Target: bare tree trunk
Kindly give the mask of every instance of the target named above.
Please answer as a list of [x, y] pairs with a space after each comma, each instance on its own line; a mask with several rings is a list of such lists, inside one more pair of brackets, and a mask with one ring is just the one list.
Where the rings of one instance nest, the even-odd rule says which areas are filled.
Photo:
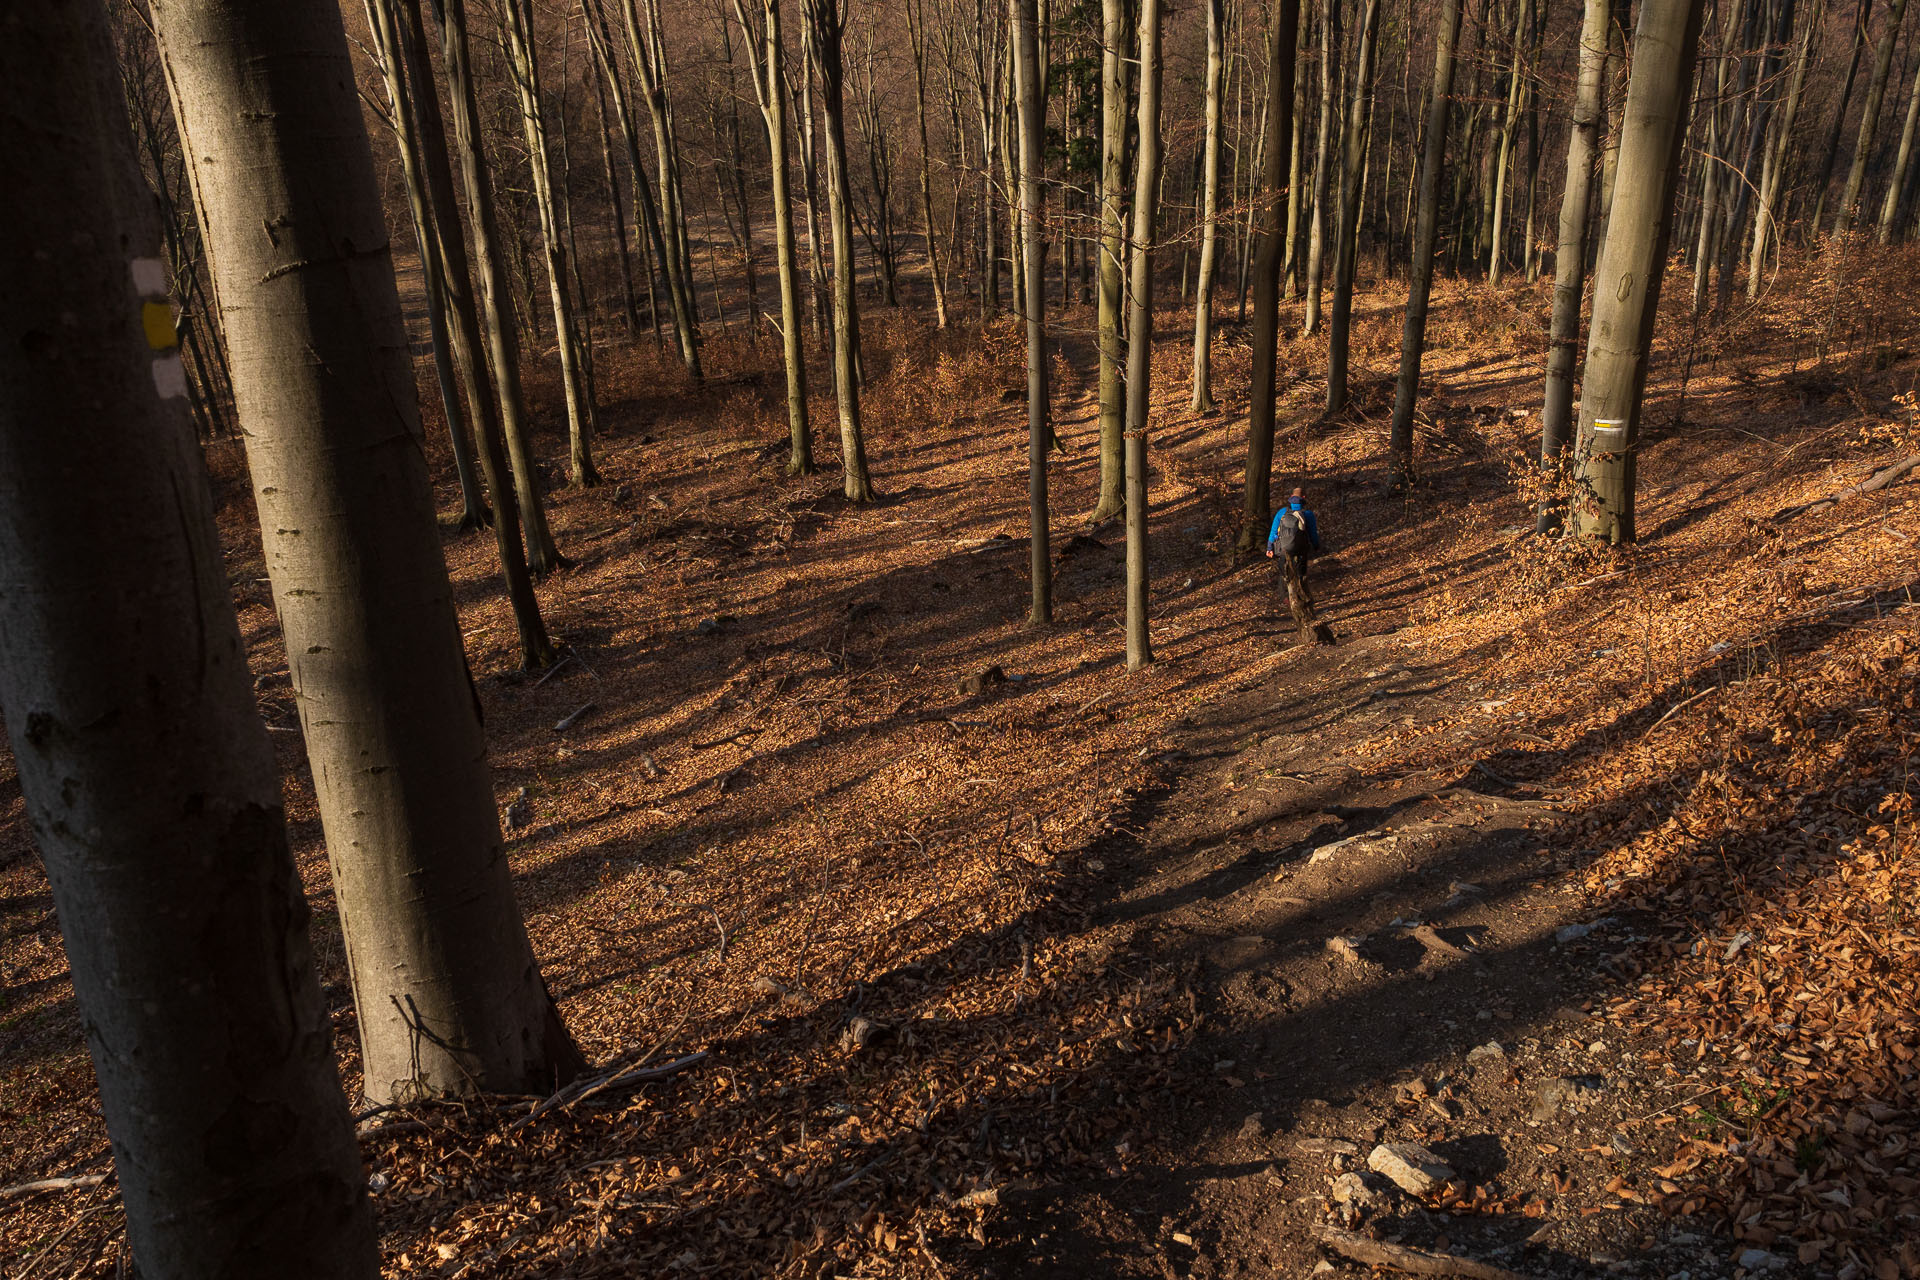
[[1211, 414], [1217, 411], [1210, 391], [1210, 358], [1213, 286], [1216, 269], [1220, 144], [1221, 87], [1223, 57], [1225, 0], [1207, 0], [1207, 57], [1201, 210], [1202, 240], [1195, 299], [1194, 351], [1190, 408], [1195, 413]]
[[[663, 281], [675, 319], [676, 340], [680, 342], [683, 360], [695, 377], [701, 377], [697, 345], [685, 342], [691, 331], [691, 316], [683, 316], [685, 297], [671, 280], [665, 236], [653, 190], [642, 161], [637, 127], [616, 60], [603, 12], [593, 0], [588, 1], [585, 14], [589, 45], [601, 83], [612, 100], [633, 178], [635, 201], [645, 233], [641, 243], [646, 270], [650, 319], [657, 340], [661, 333], [660, 311], [655, 291], [656, 266]], [[694, 352], [689, 362], [687, 352]]]
[[1804, 31], [1786, 101], [1775, 126], [1773, 139], [1763, 171], [1760, 194], [1756, 203], [1746, 290], [1749, 301], [1757, 299], [1769, 240], [1780, 236], [1776, 212], [1790, 158], [1793, 133], [1803, 98], [1803, 90], [1813, 47], [1825, 13], [1825, 0], [1816, 0], [1812, 16]]
[[1160, 115], [1161, 60], [1160, 0], [1140, 0], [1138, 35], [1140, 86], [1137, 120], [1137, 163], [1130, 245], [1130, 311], [1128, 329], [1126, 464], [1126, 649], [1128, 670], [1137, 670], [1154, 661], [1149, 633], [1148, 462], [1147, 429], [1150, 400], [1153, 271], [1151, 254], [1161, 162]]
[[533, 35], [533, 15], [530, 0], [504, 0], [500, 11], [511, 75], [517, 96], [544, 253], [569, 429], [569, 476], [574, 486], [591, 487], [602, 482], [591, 456], [594, 407], [583, 377], [580, 342], [570, 288], [567, 250], [550, 165], [545, 106], [541, 99], [541, 83]]
[[1417, 179], [1418, 207], [1410, 254], [1409, 295], [1403, 326], [1403, 339], [1389, 443], [1388, 488], [1410, 486], [1414, 477], [1414, 412], [1417, 403], [1437, 236], [1441, 181], [1453, 99], [1452, 90], [1460, 16], [1460, 0], [1444, 0], [1435, 35], [1435, 63], [1424, 134], [1424, 150]]
[[1282, 298], [1287, 301], [1294, 300], [1300, 285], [1297, 257], [1303, 199], [1302, 186], [1304, 178], [1303, 140], [1307, 114], [1306, 81], [1298, 72], [1299, 64], [1307, 57], [1309, 22], [1296, 20], [1297, 33], [1294, 54], [1293, 78], [1295, 89], [1291, 112], [1292, 120], [1287, 187], [1286, 238], [1284, 256]]
[[157, 0], [151, 14], [173, 87], [184, 152], [199, 171], [202, 221], [228, 324], [235, 385], [264, 546], [337, 892], [357, 1008], [367, 1095], [379, 1100], [445, 1093], [548, 1091], [584, 1065], [543, 984], [516, 906], [449, 581], [434, 525], [413, 385], [376, 178], [338, 8], [328, 0]]
[[60, 248], [0, 257], [0, 286], [9, 302], [0, 325], [0, 565], [0, 694], [27, 816], [47, 872], [113, 1153], [128, 1239], [147, 1280], [274, 1274], [305, 1280], [374, 1280], [379, 1249], [308, 940], [309, 912], [289, 849], [274, 754], [256, 709], [200, 452], [190, 426], [154, 203], [136, 162], [103, 5], [22, 1], [0, 52], [0, 109], [10, 124], [9, 175], [33, 192], [0, 215], [9, 243]]
[[1882, 245], [1889, 244], [1892, 239], [1914, 147], [1916, 123], [1920, 121], [1920, 59], [1916, 59], [1916, 72], [1909, 96], [1908, 105], [1894, 167], [1886, 193], [1883, 199], [1876, 235], [1877, 242]]
[[[789, 174], [786, 119], [787, 93], [779, 0], [762, 0], [762, 29], [756, 34], [743, 0], [734, 0], [734, 9], [745, 35], [744, 47], [769, 140], [772, 200], [782, 313], [781, 330], [787, 379], [790, 448], [787, 475], [812, 474], [814, 469], [808, 413], [805, 356]], [[764, 54], [755, 49], [756, 38], [762, 43]]]
[[1636, 30], [1609, 234], [1598, 269], [1579, 420], [1579, 476], [1588, 493], [1576, 512], [1575, 528], [1583, 535], [1625, 544], [1634, 540], [1635, 447], [1672, 214], [1674, 184], [1686, 133], [1684, 115], [1701, 26], [1701, 6], [1693, 0], [1643, 0]]
[[1297, 171], [1298, 147], [1284, 160], [1276, 140], [1291, 135], [1298, 140], [1297, 122], [1294, 118], [1301, 0], [1281, 0], [1273, 13], [1266, 91], [1266, 107], [1275, 144], [1265, 153], [1258, 199], [1260, 232], [1252, 272], [1253, 315], [1251, 393], [1242, 526], [1237, 547], [1243, 554], [1252, 552], [1265, 539], [1270, 515], [1270, 489], [1277, 406], [1277, 347], [1279, 331], [1279, 285], [1283, 248], [1291, 242], [1292, 216], [1298, 207], [1291, 201], [1284, 221], [1279, 193], [1290, 166]]
[[1046, 456], [1050, 435], [1044, 320], [1045, 305], [1042, 242], [1044, 234], [1043, 178], [1045, 134], [1044, 101], [1038, 44], [1036, 0], [1011, 0], [1010, 19], [1020, 135], [1020, 223], [1025, 244], [1023, 263], [1025, 271], [1029, 434], [1030, 626], [1045, 626], [1052, 621], [1050, 538]]
[[814, 51], [811, 23], [802, 21], [803, 72], [792, 91], [800, 108], [801, 165], [806, 214], [811, 323], [817, 339], [830, 351], [832, 340], [829, 301], [830, 288], [824, 252], [821, 247], [817, 151], [815, 140], [812, 83], [816, 78], [817, 58]]
[[[546, 667], [555, 656], [533, 588], [522, 537], [521, 517], [498, 411], [486, 371], [486, 355], [465, 240], [459, 223], [444, 123], [429, 59], [419, 0], [402, 0], [402, 10], [392, 17], [396, 43], [403, 48], [417, 121], [437, 250], [439, 254], [457, 364], [474, 429], [480, 466], [493, 502], [493, 527], [507, 595], [514, 613], [524, 664], [529, 668]], [[380, 0], [382, 10], [392, 1]], [[511, 385], [518, 395], [517, 378]]]
[[366, 11], [390, 105], [388, 120], [402, 165], [424, 282], [437, 383], [450, 434], [451, 446], [463, 500], [460, 528], [482, 528], [491, 521], [476, 469], [458, 394], [448, 331], [446, 286], [419, 149], [419, 137], [399, 45], [399, 33], [387, 0], [370, 0]]
[[1603, 133], [1600, 168], [1601, 185], [1595, 243], [1591, 251], [1596, 265], [1604, 249], [1615, 187], [1620, 139], [1624, 127], [1625, 85], [1628, 63], [1626, 33], [1631, 21], [1631, 0], [1610, 0], [1612, 11], [1609, 23], [1609, 44], [1605, 76], [1608, 123]]
[[1831, 174], [1839, 152], [1845, 122], [1861, 59], [1869, 40], [1873, 0], [1859, 0], [1854, 27], [1854, 35], [1849, 62], [1835, 110], [1823, 147], [1814, 154], [1820, 158], [1819, 176], [1810, 186], [1815, 195], [1815, 204], [1809, 225], [1816, 232], [1823, 221], [1830, 189]]
[[1098, 382], [1101, 475], [1100, 496], [1088, 521], [1097, 522], [1118, 514], [1124, 507], [1126, 389], [1123, 365], [1125, 214], [1124, 197], [1128, 88], [1128, 0], [1102, 0], [1103, 35], [1101, 117], [1100, 240], [1097, 279], [1097, 321], [1100, 362]]
[[1718, 226], [1718, 207], [1723, 161], [1722, 104], [1727, 97], [1728, 68], [1733, 59], [1733, 46], [1738, 26], [1737, 15], [1731, 3], [1718, 4], [1722, 25], [1721, 49], [1714, 63], [1716, 78], [1712, 99], [1704, 104], [1706, 136], [1701, 155], [1701, 200], [1696, 235], [1691, 311], [1696, 318], [1705, 310], [1707, 289], [1715, 245], [1714, 236]]
[[937, 329], [945, 330], [948, 322], [946, 294], [936, 233], [935, 213], [931, 183], [926, 100], [926, 41], [924, 0], [906, 0], [911, 52], [914, 68], [916, 113], [920, 147], [919, 179], [928, 267], [933, 296]]
[[1892, 7], [1879, 44], [1863, 110], [1854, 155], [1842, 199], [1835, 213], [1834, 235], [1843, 235], [1850, 229], [1863, 189], [1868, 163], [1871, 157], [1894, 50], [1898, 40], [1907, 0], [1892, 0]]
[[698, 313], [693, 298], [692, 267], [682, 184], [679, 179], [677, 144], [665, 82], [665, 70], [651, 4], [647, 29], [643, 32], [637, 5], [647, 0], [622, 0], [630, 55], [640, 78], [654, 133], [657, 159], [660, 241], [656, 244], [665, 274], [683, 360], [695, 379], [704, 378], [699, 351]]
[[[1610, 0], [1586, 0], [1580, 39], [1577, 87], [1569, 133], [1567, 162], [1554, 263], [1554, 289], [1542, 417], [1542, 468], [1557, 468], [1572, 431], [1572, 398], [1584, 285], [1590, 201], [1598, 143], [1605, 114], [1605, 78]], [[1536, 519], [1539, 533], [1557, 531], [1563, 515], [1557, 503], [1543, 503]]]
[[1530, 0], [1515, 0], [1511, 46], [1508, 92], [1505, 100], [1491, 191], [1492, 225], [1488, 248], [1488, 284], [1498, 288], [1504, 271], [1508, 177], [1512, 164], [1513, 144], [1524, 93], [1525, 69], [1522, 51], [1531, 8]]
[[[603, 79], [597, 76], [594, 80], [596, 112], [603, 168], [608, 190], [610, 227], [616, 246], [622, 286], [622, 322], [628, 340], [633, 341], [637, 336], [639, 327], [638, 304], [633, 281], [632, 252], [628, 237], [626, 214], [619, 188], [619, 179], [612, 148], [612, 129], [608, 114], [606, 89]], [[588, 13], [583, 15], [591, 45], [594, 16]]]
[[1367, 0], [1359, 41], [1344, 140], [1343, 189], [1335, 252], [1335, 288], [1329, 326], [1328, 386], [1326, 402], [1329, 413], [1344, 410], [1349, 399], [1348, 376], [1348, 350], [1357, 241], [1367, 150], [1367, 106], [1370, 99], [1379, 0]]
[[1340, 0], [1322, 0], [1320, 88], [1321, 104], [1316, 136], [1313, 187], [1306, 280], [1305, 312], [1302, 332], [1309, 335], [1318, 331], [1322, 298], [1326, 244], [1329, 237], [1327, 224], [1330, 194], [1331, 126], [1338, 113], [1338, 63], [1342, 47], [1340, 32]]
[[867, 469], [860, 418], [858, 357], [859, 335], [850, 205], [851, 196], [844, 121], [843, 0], [805, 0], [821, 84], [828, 171], [828, 201], [833, 250], [834, 377], [841, 431], [844, 475], [842, 492], [853, 502], [868, 502], [876, 496]]
[[[502, 426], [525, 538], [527, 566], [535, 576], [545, 575], [567, 563], [557, 549], [547, 520], [525, 417], [525, 402], [520, 380], [518, 341], [509, 310], [507, 271], [496, 215], [492, 181], [482, 145], [478, 101], [468, 58], [465, 0], [442, 0], [441, 16], [443, 57], [455, 119], [455, 134], [462, 161], [462, 176], [479, 272], [482, 311], [485, 321]], [[501, 503], [499, 488], [494, 488], [496, 507]]]

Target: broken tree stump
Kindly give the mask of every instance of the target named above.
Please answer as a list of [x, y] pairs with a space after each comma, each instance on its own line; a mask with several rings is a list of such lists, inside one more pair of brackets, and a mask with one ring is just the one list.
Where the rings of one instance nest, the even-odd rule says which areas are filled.
[[1330, 627], [1316, 618], [1311, 597], [1306, 588], [1299, 564], [1290, 556], [1279, 556], [1290, 611], [1302, 642], [1310, 644], [1333, 644], [1334, 637]]

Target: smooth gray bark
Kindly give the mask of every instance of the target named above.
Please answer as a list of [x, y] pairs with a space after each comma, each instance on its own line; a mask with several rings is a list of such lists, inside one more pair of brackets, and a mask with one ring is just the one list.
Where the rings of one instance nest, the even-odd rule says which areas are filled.
[[665, 81], [666, 71], [657, 13], [649, 0], [648, 19], [643, 29], [638, 7], [642, 0], [622, 0], [630, 56], [639, 75], [654, 134], [657, 163], [657, 192], [662, 266], [673, 308], [677, 335], [683, 359], [690, 374], [697, 379], [704, 377], [700, 353], [699, 315], [693, 298], [692, 267], [683, 190], [679, 174], [677, 138]]
[[833, 367], [842, 443], [844, 496], [855, 502], [870, 502], [875, 496], [866, 461], [860, 413], [859, 320], [855, 289], [855, 265], [850, 206], [851, 198], [844, 111], [843, 0], [805, 0], [820, 82], [828, 172], [828, 213], [833, 253]]
[[[391, 15], [397, 43], [404, 52], [419, 138], [436, 246], [440, 259], [456, 363], [472, 421], [478, 459], [493, 505], [493, 528], [505, 587], [515, 618], [524, 663], [530, 669], [548, 666], [555, 656], [532, 584], [522, 533], [521, 516], [501, 423], [486, 369], [486, 349], [465, 241], [459, 221], [444, 123], [428, 55], [420, 0], [399, 0], [404, 12]], [[390, 9], [394, 0], [377, 0], [376, 13]]]
[[1870, 161], [1894, 52], [1899, 36], [1907, 0], [1892, 0], [1892, 6], [1877, 50], [1862, 114], [1852, 162], [1841, 200], [1835, 212], [1833, 234], [1842, 236], [1851, 228], [1858, 204], [1862, 197], [1867, 168]]
[[470, 65], [465, 0], [444, 0], [440, 5], [444, 67], [448, 82], [480, 288], [480, 313], [485, 323], [503, 435], [510, 463], [525, 543], [527, 564], [534, 575], [545, 575], [567, 563], [557, 549], [546, 514], [530, 438], [519, 368], [519, 340], [512, 313], [505, 248], [498, 224], [491, 173], [483, 147], [476, 86]]
[[590, 453], [595, 411], [584, 365], [584, 349], [569, 282], [568, 249], [563, 235], [562, 188], [556, 190], [551, 169], [546, 118], [530, 0], [504, 0], [500, 7], [510, 77], [516, 91], [540, 231], [569, 427], [569, 475], [574, 486], [587, 487], [601, 483]]
[[1350, 327], [1359, 219], [1362, 204], [1368, 136], [1368, 117], [1380, 0], [1366, 0], [1344, 134], [1341, 205], [1334, 247], [1334, 295], [1329, 318], [1327, 410], [1331, 413], [1344, 409], [1349, 401], [1348, 372]]
[[937, 329], [945, 330], [948, 323], [946, 292], [936, 231], [936, 219], [931, 180], [931, 161], [927, 123], [926, 90], [926, 40], [924, 0], [908, 0], [907, 6], [910, 46], [914, 68], [916, 116], [919, 140], [919, 179], [929, 277], [932, 289]]
[[1488, 246], [1488, 283], [1496, 287], [1500, 284], [1505, 264], [1504, 251], [1507, 191], [1517, 124], [1523, 105], [1526, 81], [1523, 49], [1530, 11], [1530, 0], [1516, 0], [1511, 42], [1508, 86], [1495, 158], [1491, 197], [1492, 220]]
[[400, 42], [400, 31], [389, 0], [367, 0], [367, 18], [389, 100], [388, 122], [400, 157], [423, 276], [437, 384], [448, 425], [455, 467], [463, 498], [462, 528], [481, 528], [491, 521], [475, 464], [459, 397], [450, 338], [450, 314], [443, 262], [434, 225], [422, 156], [418, 126]]
[[1125, 220], [1124, 216], [1125, 162], [1129, 81], [1127, 0], [1102, 0], [1102, 50], [1100, 228], [1096, 279], [1099, 364], [1097, 399], [1099, 408], [1101, 476], [1099, 498], [1089, 520], [1095, 522], [1112, 517], [1124, 509], [1126, 389], [1124, 367]]
[[1266, 107], [1276, 144], [1265, 153], [1259, 204], [1259, 234], [1252, 271], [1253, 321], [1248, 447], [1239, 551], [1249, 553], [1262, 544], [1268, 529], [1273, 448], [1277, 409], [1277, 348], [1279, 332], [1279, 290], [1284, 248], [1291, 239], [1291, 222], [1297, 206], [1290, 198], [1284, 216], [1280, 200], [1281, 184], [1287, 182], [1289, 167], [1297, 169], [1298, 147], [1284, 157], [1276, 143], [1279, 138], [1299, 135], [1294, 115], [1301, 0], [1280, 0], [1273, 13]]
[[745, 35], [744, 46], [769, 143], [772, 209], [774, 214], [776, 255], [782, 311], [781, 333], [786, 374], [789, 427], [788, 475], [810, 474], [815, 470], [812, 454], [797, 253], [789, 179], [786, 114], [787, 92], [779, 0], [762, 0], [761, 28], [756, 33], [743, 0], [734, 0], [735, 13]]
[[[1685, 136], [1684, 110], [1692, 81], [1701, 21], [1701, 6], [1691, 0], [1643, 0], [1634, 40], [1609, 235], [1595, 274], [1595, 293], [1579, 419], [1578, 477], [1588, 488], [1576, 511], [1575, 529], [1582, 535], [1624, 544], [1634, 540], [1635, 453], [1647, 370], [1671, 223], [1674, 187]], [[1595, 422], [1611, 424], [1596, 438]]]
[[[1584, 286], [1590, 199], [1598, 145], [1605, 114], [1605, 69], [1607, 56], [1609, 0], [1586, 0], [1580, 43], [1577, 84], [1568, 142], [1567, 163], [1554, 264], [1554, 288], [1542, 416], [1542, 467], [1556, 467], [1572, 433], [1573, 390]], [[1539, 532], [1557, 529], [1562, 515], [1557, 506], [1548, 502], [1537, 515]]]
[[1127, 668], [1134, 671], [1154, 661], [1149, 634], [1148, 459], [1147, 429], [1150, 403], [1153, 274], [1151, 253], [1161, 162], [1160, 113], [1161, 63], [1160, 0], [1140, 0], [1138, 31], [1140, 86], [1137, 119], [1138, 138], [1130, 255], [1130, 307], [1128, 333], [1126, 464], [1126, 564], [1125, 575]]
[[1329, 237], [1328, 218], [1331, 189], [1331, 153], [1332, 125], [1338, 114], [1338, 62], [1342, 46], [1340, 35], [1340, 0], [1323, 0], [1320, 33], [1320, 112], [1317, 126], [1305, 290], [1305, 307], [1302, 334], [1310, 335], [1319, 329], [1327, 241]]
[[1217, 228], [1221, 135], [1221, 84], [1224, 56], [1224, 0], [1207, 0], [1207, 47], [1201, 212], [1202, 241], [1195, 296], [1194, 343], [1190, 408], [1194, 413], [1211, 413], [1216, 410], [1211, 390], [1211, 365], [1212, 301], [1218, 237]]
[[1825, 10], [1825, 0], [1816, 0], [1811, 19], [1804, 28], [1788, 93], [1774, 129], [1774, 135], [1763, 170], [1760, 193], [1756, 202], [1753, 232], [1751, 236], [1746, 294], [1749, 301], [1758, 299], [1768, 243], [1780, 239], [1776, 210], [1788, 167], [1793, 135], [1802, 102], [1805, 82]]
[[1052, 606], [1047, 463], [1050, 423], [1047, 385], [1043, 240], [1044, 236], [1044, 103], [1040, 65], [1036, 0], [1010, 0], [1020, 145], [1020, 224], [1024, 241], [1023, 256], [1027, 352], [1029, 439], [1030, 625], [1043, 626], [1052, 621]]
[[1409, 297], [1403, 324], [1403, 337], [1393, 416], [1390, 429], [1388, 487], [1409, 485], [1413, 479], [1413, 422], [1423, 357], [1437, 233], [1442, 173], [1451, 110], [1455, 55], [1461, 9], [1459, 0], [1443, 0], [1435, 41], [1435, 62], [1419, 172], [1416, 220], [1410, 254]]
[[47, 873], [109, 1135], [129, 1242], [146, 1280], [371, 1280], [380, 1273], [377, 1241], [308, 940], [309, 912], [288, 846], [274, 755], [256, 708], [204, 469], [189, 417], [155, 203], [138, 169], [102, 5], [22, 0], [0, 53], [0, 111], [10, 123], [9, 176], [33, 192], [0, 215], [9, 244], [41, 249], [0, 255], [0, 286], [9, 302], [0, 321], [0, 693], [27, 817]]
[[1909, 93], [1908, 104], [1894, 166], [1882, 204], [1876, 232], [1877, 243], [1884, 245], [1891, 243], [1914, 146], [1916, 123], [1920, 121], [1920, 59], [1916, 59], [1916, 73]]
[[549, 1090], [583, 1065], [542, 983], [514, 898], [474, 695], [434, 521], [407, 348], [371, 150], [363, 128], [339, 9], [327, 0], [155, 0], [151, 14], [173, 88], [183, 149], [199, 173], [200, 214], [229, 334], [235, 389], [264, 546], [333, 873], [355, 993], [367, 1096], [382, 1101], [423, 1095]]

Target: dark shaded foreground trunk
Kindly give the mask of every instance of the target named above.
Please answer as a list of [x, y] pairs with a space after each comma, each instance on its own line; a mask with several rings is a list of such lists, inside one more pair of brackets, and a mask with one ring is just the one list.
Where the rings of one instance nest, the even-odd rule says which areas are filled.
[[13, 128], [10, 175], [35, 192], [0, 214], [10, 245], [62, 245], [61, 253], [10, 253], [0, 259], [0, 285], [10, 303], [0, 324], [0, 693], [29, 821], [45, 864], [98, 1083], [132, 1250], [147, 1280], [230, 1280], [272, 1274], [299, 1280], [373, 1280], [380, 1266], [375, 1232], [308, 941], [308, 910], [288, 847], [274, 756], [255, 704], [176, 348], [156, 206], [136, 164], [105, 14], [99, 4], [22, 0], [0, 54], [0, 106]]

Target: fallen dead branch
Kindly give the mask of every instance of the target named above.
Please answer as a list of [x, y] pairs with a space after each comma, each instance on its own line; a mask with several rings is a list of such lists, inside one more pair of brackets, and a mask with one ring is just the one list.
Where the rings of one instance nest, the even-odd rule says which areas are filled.
[[707, 1051], [701, 1050], [656, 1066], [647, 1066], [642, 1063], [604, 1073], [599, 1076], [576, 1082], [543, 1100], [526, 1115], [509, 1127], [509, 1133], [524, 1127], [540, 1116], [557, 1107], [567, 1107], [617, 1087], [629, 1086], [675, 1074], [703, 1061], [710, 1056]]
[[0, 1188], [0, 1201], [39, 1194], [45, 1194], [98, 1187], [113, 1179], [114, 1174], [110, 1172], [101, 1174], [45, 1179]]
[[1771, 517], [1770, 524], [1779, 525], [1801, 516], [1833, 506], [1849, 497], [1862, 495], [1889, 487], [1920, 466], [1920, 454], [1914, 454], [1876, 470], [1865, 480], [1826, 496], [1811, 501], [1782, 508]]
[[1390, 1244], [1325, 1224], [1313, 1227], [1314, 1237], [1324, 1246], [1350, 1259], [1373, 1266], [1386, 1267], [1414, 1274], [1473, 1277], [1477, 1280], [1526, 1280], [1520, 1274], [1489, 1264], [1451, 1254]]

